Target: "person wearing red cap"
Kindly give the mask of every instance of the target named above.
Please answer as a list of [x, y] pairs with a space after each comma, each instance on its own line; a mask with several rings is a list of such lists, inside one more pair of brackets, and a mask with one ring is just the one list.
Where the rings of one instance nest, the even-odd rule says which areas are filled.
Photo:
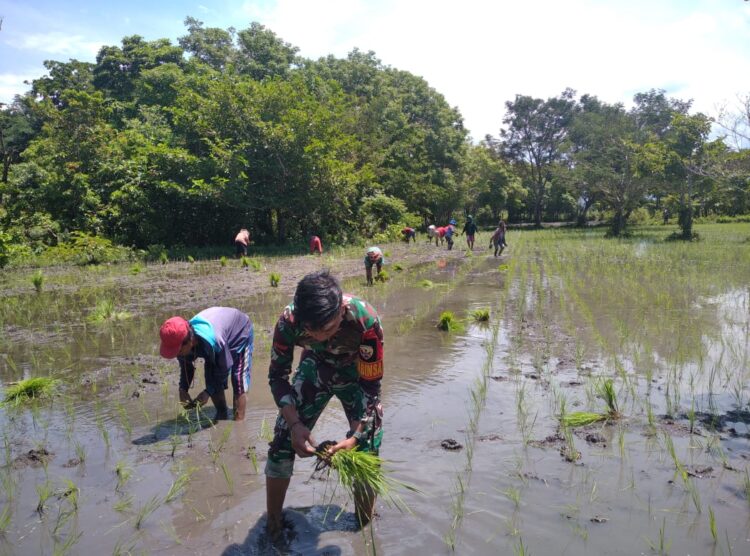
[[[180, 366], [179, 399], [186, 409], [204, 405], [210, 398], [216, 409], [216, 419], [228, 419], [228, 409], [224, 391], [230, 378], [232, 383], [234, 420], [239, 421], [244, 419], [246, 407], [246, 393], [250, 387], [254, 338], [252, 321], [248, 315], [234, 308], [212, 307], [202, 311], [189, 320], [176, 316], [167, 319], [160, 328], [160, 355], [168, 359], [177, 358]], [[189, 395], [189, 389], [193, 382], [196, 358], [204, 358], [205, 389], [194, 398]]]
[[403, 235], [403, 239], [408, 243], [412, 240], [416, 243], [416, 230], [410, 227], [406, 227], [401, 230], [401, 234]]

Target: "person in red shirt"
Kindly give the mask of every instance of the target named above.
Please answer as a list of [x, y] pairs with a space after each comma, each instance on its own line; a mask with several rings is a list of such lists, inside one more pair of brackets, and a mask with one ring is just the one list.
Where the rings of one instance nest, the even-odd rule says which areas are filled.
[[310, 254], [317, 253], [318, 255], [322, 255], [323, 250], [321, 241], [319, 237], [315, 235], [312, 235], [310, 241]]
[[416, 230], [410, 227], [406, 227], [401, 230], [404, 239], [408, 244], [410, 240], [413, 240], [415, 244], [416, 242]]

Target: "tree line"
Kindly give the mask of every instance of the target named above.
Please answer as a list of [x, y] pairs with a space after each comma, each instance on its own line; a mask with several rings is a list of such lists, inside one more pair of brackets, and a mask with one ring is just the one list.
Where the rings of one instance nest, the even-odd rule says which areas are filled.
[[594, 209], [606, 215], [614, 236], [623, 233], [633, 212], [641, 207], [677, 214], [683, 237], [691, 237], [693, 215], [748, 213], [749, 159], [745, 133], [750, 113], [732, 112], [723, 121], [737, 144], [711, 134], [713, 119], [691, 111], [691, 104], [656, 89], [635, 95], [632, 109], [568, 89], [548, 100], [521, 95], [508, 102], [500, 133], [473, 145], [458, 111], [422, 78], [383, 64], [373, 52], [352, 51], [344, 60], [330, 56], [314, 60], [300, 57], [297, 49], [257, 22], [242, 30], [211, 28], [188, 16], [185, 33], [175, 45], [166, 39], [147, 41], [136, 35], [123, 38], [120, 45], [101, 47], [94, 63], [45, 61], [46, 74], [30, 83], [30, 90], [0, 111], [0, 153], [3, 162], [0, 186], [0, 244], [19, 244], [38, 249], [67, 240], [72, 233], [107, 238], [123, 246], [226, 244], [240, 227], [251, 227], [256, 242], [279, 243], [302, 240], [313, 233], [334, 242], [349, 242], [404, 224], [419, 226], [471, 213], [488, 226], [506, 214], [510, 221], [574, 220], [585, 223]]

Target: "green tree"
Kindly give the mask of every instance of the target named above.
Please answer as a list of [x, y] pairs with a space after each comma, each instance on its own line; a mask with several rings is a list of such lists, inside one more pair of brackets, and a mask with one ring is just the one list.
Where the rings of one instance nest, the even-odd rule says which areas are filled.
[[500, 133], [499, 148], [505, 158], [515, 164], [529, 190], [532, 214], [535, 225], [540, 226], [546, 198], [553, 175], [553, 167], [565, 154], [563, 146], [576, 109], [575, 91], [567, 89], [559, 96], [545, 100], [517, 94], [515, 100], [506, 102], [506, 115], [502, 122], [507, 126]]

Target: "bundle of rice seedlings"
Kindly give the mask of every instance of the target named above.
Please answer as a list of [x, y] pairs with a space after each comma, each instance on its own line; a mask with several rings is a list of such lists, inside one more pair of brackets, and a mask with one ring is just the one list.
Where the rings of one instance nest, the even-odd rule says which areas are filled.
[[395, 491], [402, 488], [415, 492], [420, 492], [414, 486], [398, 481], [386, 475], [383, 469], [384, 461], [377, 455], [356, 449], [346, 450], [339, 450], [331, 457], [326, 450], [328, 443], [322, 443], [318, 448], [318, 456], [323, 466], [330, 466], [336, 473], [338, 477], [338, 483], [353, 500], [355, 500], [355, 489], [363, 487], [369, 488], [373, 494], [384, 499], [388, 505], [392, 504], [402, 511], [410, 511]]
[[489, 321], [490, 313], [489, 309], [484, 308], [480, 309], [473, 310], [471, 314], [474, 319], [479, 322], [485, 322]]
[[461, 331], [463, 328], [460, 322], [456, 318], [453, 312], [449, 311], [445, 311], [441, 313], [437, 326], [440, 329], [445, 331], [454, 332]]
[[10, 385], [6, 391], [2, 405], [8, 405], [17, 406], [30, 400], [51, 397], [55, 389], [60, 381], [49, 377], [37, 377], [26, 379]]
[[425, 289], [432, 289], [435, 285], [433, 282], [427, 279], [421, 279], [423, 280], [419, 281], [417, 285]]
[[579, 427], [584, 426], [607, 419], [607, 415], [598, 413], [582, 412], [565, 413], [560, 418], [561, 425], [565, 427]]
[[598, 395], [604, 400], [607, 405], [609, 416], [615, 418], [620, 415], [618, 407], [617, 396], [613, 381], [612, 379], [606, 379], [598, 385], [597, 390]]
[[383, 283], [389, 280], [389, 276], [386, 270], [380, 270], [374, 278], [374, 280]]
[[276, 272], [271, 272], [269, 276], [269, 281], [271, 286], [274, 287], [278, 287], [279, 284], [281, 279], [281, 274]]

